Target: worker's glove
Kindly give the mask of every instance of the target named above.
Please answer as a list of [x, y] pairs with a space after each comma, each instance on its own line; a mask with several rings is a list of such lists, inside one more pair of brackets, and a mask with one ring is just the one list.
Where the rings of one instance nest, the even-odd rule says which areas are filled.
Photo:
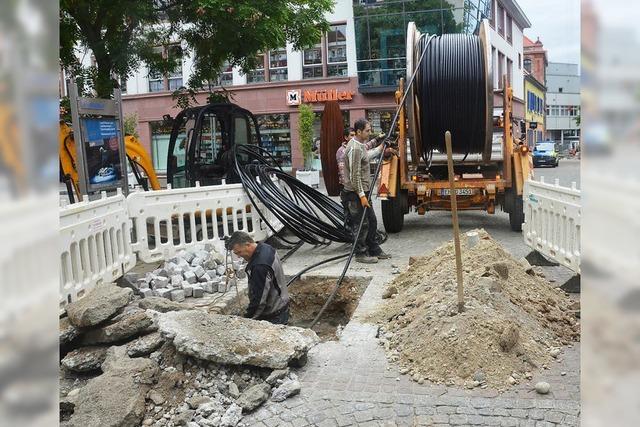
[[361, 196], [360, 198], [360, 202], [363, 208], [369, 208], [371, 207], [368, 200], [366, 196]]
[[395, 155], [396, 156], [398, 155], [398, 151], [396, 149], [389, 147], [387, 147], [384, 152], [384, 158], [390, 158], [390, 157]]

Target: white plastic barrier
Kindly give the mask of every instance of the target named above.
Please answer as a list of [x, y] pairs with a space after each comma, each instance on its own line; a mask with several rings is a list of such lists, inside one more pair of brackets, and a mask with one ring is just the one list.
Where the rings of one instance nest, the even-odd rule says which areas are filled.
[[[162, 190], [130, 194], [127, 199], [127, 207], [134, 226], [133, 249], [144, 262], [155, 262], [171, 257], [179, 250], [197, 243], [207, 243], [220, 244], [221, 238], [228, 236], [238, 230], [246, 231], [258, 241], [270, 236], [271, 231], [252, 206], [250, 201], [241, 184], [224, 184], [212, 186]], [[265, 209], [260, 210], [278, 231], [283, 226]]]
[[580, 238], [581, 226], [581, 191], [576, 189], [575, 181], [571, 188], [561, 187], [556, 179], [555, 184], [545, 183], [543, 177], [540, 182], [529, 180], [525, 183], [523, 198], [524, 205], [525, 221], [523, 228], [523, 235], [526, 244], [533, 249], [567, 267], [575, 272], [580, 274], [581, 244]]
[[86, 199], [81, 202], [66, 206], [60, 209], [60, 248], [61, 252], [60, 263], [61, 267], [60, 276], [60, 308], [75, 300], [97, 284], [112, 282], [136, 265], [136, 259], [131, 242], [131, 222], [127, 212], [126, 199], [119, 190], [115, 196], [108, 197], [103, 193], [101, 199], [90, 201]]
[[[57, 219], [51, 212], [51, 207], [57, 206], [57, 194], [53, 193], [32, 195], [18, 200], [0, 200], [0, 207], [0, 262], [0, 288], [2, 292], [2, 301], [0, 305], [0, 329], [4, 334], [15, 327], [16, 319], [34, 317], [34, 313], [46, 317], [48, 313], [45, 307], [49, 306], [51, 300], [56, 298], [57, 271], [58, 265], [57, 260], [51, 257], [51, 252], [55, 253], [58, 244]], [[28, 326], [25, 331], [32, 331]]]

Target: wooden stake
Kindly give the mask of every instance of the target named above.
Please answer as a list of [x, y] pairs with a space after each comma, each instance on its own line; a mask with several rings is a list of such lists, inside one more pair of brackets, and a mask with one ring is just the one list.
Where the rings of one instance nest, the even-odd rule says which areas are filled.
[[447, 152], [448, 170], [450, 189], [451, 210], [452, 214], [453, 229], [455, 249], [457, 280], [458, 312], [461, 313], [464, 309], [463, 282], [462, 267], [461, 254], [457, 208], [457, 201], [454, 178], [453, 160], [452, 156], [451, 135], [450, 131], [445, 132], [445, 139]]

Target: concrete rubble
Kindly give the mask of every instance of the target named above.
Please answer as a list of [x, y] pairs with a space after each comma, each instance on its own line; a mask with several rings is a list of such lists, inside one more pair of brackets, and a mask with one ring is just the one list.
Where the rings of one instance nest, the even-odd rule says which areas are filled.
[[265, 321], [256, 321], [239, 317], [211, 314], [195, 310], [164, 313], [158, 316], [158, 326], [163, 337], [172, 341], [178, 352], [200, 359], [226, 364], [239, 365], [248, 365], [276, 369], [282, 369], [293, 363], [303, 359], [310, 348], [320, 341], [313, 330], [272, 324]]
[[[281, 401], [299, 392], [300, 386], [296, 376], [287, 366], [299, 366], [306, 358], [306, 352], [320, 340], [313, 331], [236, 317], [210, 314], [189, 304], [153, 295], [148, 298], [133, 295], [132, 289], [103, 284], [69, 307], [74, 316], [60, 319], [61, 368], [60, 397], [60, 423], [62, 427], [142, 426], [177, 427], [241, 426], [243, 416], [255, 410], [268, 400]], [[187, 257], [176, 259], [157, 272], [158, 277], [170, 277], [179, 269], [187, 269]], [[206, 259], [203, 253], [196, 253], [191, 261], [215, 263], [219, 258]], [[204, 289], [210, 282], [202, 282], [192, 287], [192, 295]], [[172, 284], [161, 279], [157, 283]], [[201, 277], [211, 274], [205, 270]], [[176, 289], [160, 288], [172, 292]]]
[[186, 297], [203, 298], [205, 293], [211, 293], [226, 292], [226, 275], [227, 269], [231, 270], [240, 277], [244, 277], [244, 262], [237, 261], [226, 263], [224, 249], [210, 244], [197, 244], [190, 248], [179, 252], [172, 258], [165, 262], [163, 266], [141, 277], [134, 274], [127, 274], [123, 282], [143, 298], [158, 297], [169, 299], [176, 302], [182, 302]]

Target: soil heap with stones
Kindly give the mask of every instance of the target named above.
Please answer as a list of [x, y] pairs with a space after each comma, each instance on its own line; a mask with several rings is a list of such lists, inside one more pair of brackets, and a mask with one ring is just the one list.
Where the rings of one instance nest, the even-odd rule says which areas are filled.
[[455, 254], [453, 242], [449, 242], [428, 255], [413, 260], [408, 269], [389, 284], [382, 298], [388, 298], [382, 306], [371, 318], [382, 326], [381, 338], [389, 359], [399, 364], [401, 373], [409, 373], [416, 382], [428, 381], [469, 387], [488, 386], [502, 390], [514, 383], [514, 378], [530, 378], [532, 370], [545, 368], [559, 353], [564, 345], [579, 340], [580, 326], [573, 309], [575, 304], [563, 290], [553, 288], [546, 280], [536, 274], [528, 263], [516, 260], [483, 230], [478, 230], [480, 240], [470, 248], [465, 238], [461, 239], [464, 283], [464, 311], [458, 314]]

